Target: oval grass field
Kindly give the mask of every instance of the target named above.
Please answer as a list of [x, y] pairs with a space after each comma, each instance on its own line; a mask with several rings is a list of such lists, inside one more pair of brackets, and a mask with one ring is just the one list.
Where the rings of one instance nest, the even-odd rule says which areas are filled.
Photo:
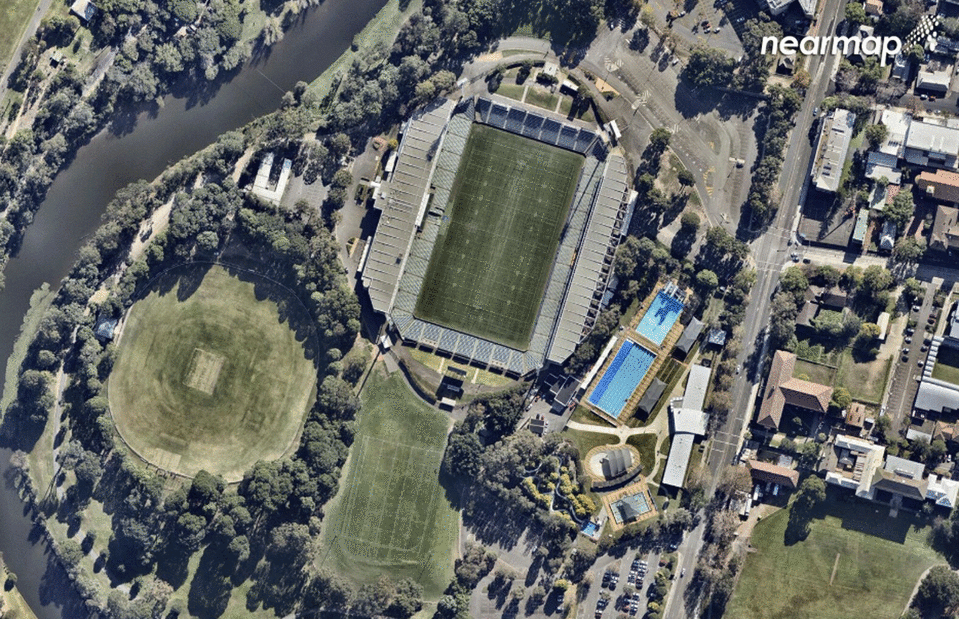
[[264, 278], [244, 272], [232, 273], [222, 266], [186, 265], [167, 271], [153, 282], [148, 293], [130, 308], [120, 335], [117, 357], [108, 384], [110, 407], [118, 432], [129, 447], [150, 464], [189, 477], [203, 469], [235, 482], [258, 460], [275, 460], [292, 449], [313, 396], [318, 373], [306, 350], [315, 348], [308, 315], [297, 299], [280, 286]]

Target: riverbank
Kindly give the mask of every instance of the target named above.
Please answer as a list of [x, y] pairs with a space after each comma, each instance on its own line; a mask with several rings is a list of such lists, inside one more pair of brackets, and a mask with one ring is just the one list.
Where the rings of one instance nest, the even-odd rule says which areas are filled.
[[[284, 92], [300, 81], [312, 82], [320, 71], [338, 60], [351, 41], [383, 7], [383, 0], [364, 0], [353, 3], [328, 1], [288, 31], [269, 56], [248, 67], [204, 100], [168, 97], [156, 115], [140, 114], [123, 135], [101, 132], [78, 151], [70, 166], [57, 176], [15, 256], [6, 267], [6, 287], [0, 295], [0, 338], [0, 358], [8, 358], [14, 350], [32, 294], [46, 282], [55, 290], [73, 265], [80, 247], [98, 228], [106, 206], [121, 188], [139, 179], [158, 177], [171, 163], [193, 155], [223, 135], [277, 109]], [[51, 561], [45, 533], [38, 530], [14, 487], [5, 484], [0, 501], [0, 548], [19, 577], [18, 588], [39, 619], [59, 619], [76, 614], [80, 601], [67, 577]], [[0, 470], [9, 471], [10, 451], [1, 450]], [[97, 513], [93, 519], [109, 523], [107, 515]], [[243, 609], [230, 609], [235, 614], [244, 614]], [[14, 375], [20, 363], [14, 360]], [[15, 391], [8, 391], [8, 398], [14, 397]]]
[[2, 556], [0, 556], [0, 613], [4, 618], [17, 619], [38, 619], [21, 594], [16, 585], [12, 585], [9, 589], [7, 584], [11, 579], [16, 580], [16, 576], [8, 570], [3, 560]]
[[379, 44], [391, 45], [403, 24], [409, 16], [419, 11], [423, 4], [423, 0], [410, 0], [405, 9], [400, 8], [401, 2], [395, 1], [388, 2], [353, 40], [353, 44], [317, 78], [310, 83], [309, 90], [322, 97], [333, 84], [335, 74], [344, 72], [353, 60], [359, 57], [364, 51], [369, 50]]

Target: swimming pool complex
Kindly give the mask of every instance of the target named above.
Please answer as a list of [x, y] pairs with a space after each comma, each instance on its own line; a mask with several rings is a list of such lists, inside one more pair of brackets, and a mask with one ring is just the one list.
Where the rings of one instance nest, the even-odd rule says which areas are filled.
[[655, 359], [656, 355], [639, 345], [627, 340], [623, 344], [615, 357], [600, 379], [597, 385], [588, 398], [589, 402], [615, 418], [618, 418], [628, 400], [644, 377]]
[[675, 323], [684, 308], [683, 303], [661, 290], [654, 299], [651, 305], [637, 326], [636, 331], [657, 345], [661, 345], [666, 336]]
[[623, 520], [623, 515], [620, 508], [620, 504], [628, 504], [633, 507], [640, 517], [652, 510], [649, 501], [645, 492], [639, 492], [639, 493], [627, 496], [614, 503], [612, 509], [614, 520], [617, 524], [622, 524]]

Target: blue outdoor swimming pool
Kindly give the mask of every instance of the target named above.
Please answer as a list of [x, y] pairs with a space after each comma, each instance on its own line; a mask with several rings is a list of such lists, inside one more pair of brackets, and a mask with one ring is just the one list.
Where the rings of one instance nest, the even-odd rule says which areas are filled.
[[597, 523], [590, 521], [589, 520], [582, 529], [582, 533], [590, 537], [592, 537], [599, 531], [599, 527]]
[[655, 358], [655, 354], [644, 348], [628, 340], [624, 343], [589, 397], [588, 401], [615, 418], [619, 417], [623, 408], [651, 366]]
[[651, 305], [637, 326], [636, 331], [657, 345], [661, 345], [664, 339], [677, 320], [684, 307], [683, 303], [671, 296], [661, 291], [654, 299]]

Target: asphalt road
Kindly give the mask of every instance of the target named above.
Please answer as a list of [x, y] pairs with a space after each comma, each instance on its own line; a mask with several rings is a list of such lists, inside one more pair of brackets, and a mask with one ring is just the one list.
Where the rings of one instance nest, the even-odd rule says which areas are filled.
[[[782, 199], [772, 227], [751, 244], [751, 254], [757, 266], [757, 278], [744, 319], [743, 349], [738, 360], [743, 369], [732, 391], [732, 412], [710, 447], [707, 460], [711, 481], [708, 495], [713, 494], [724, 469], [738, 453], [740, 442], [752, 414], [756, 386], [761, 378], [768, 345], [767, 331], [771, 298], [777, 286], [780, 273], [789, 260], [791, 231], [798, 223], [799, 210], [808, 190], [812, 147], [808, 135], [813, 119], [813, 109], [819, 106], [826, 93], [838, 59], [832, 56], [810, 57], [808, 69], [812, 79], [803, 105], [797, 116], [785, 159], [786, 163], [779, 184]], [[817, 28], [821, 36], [834, 32], [844, 0], [826, 0]], [[703, 528], [690, 532], [680, 549], [684, 557], [681, 567], [686, 567], [688, 572], [695, 564], [697, 551], [702, 545]], [[685, 581], [680, 581], [665, 614], [670, 619], [680, 619], [687, 616], [684, 600]]]

